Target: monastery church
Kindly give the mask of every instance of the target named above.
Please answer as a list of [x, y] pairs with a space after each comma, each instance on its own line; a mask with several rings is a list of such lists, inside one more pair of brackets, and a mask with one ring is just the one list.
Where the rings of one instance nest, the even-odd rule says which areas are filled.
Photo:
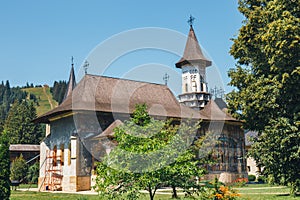
[[35, 119], [36, 123], [47, 123], [46, 137], [40, 144], [40, 155], [39, 190], [82, 191], [91, 189], [94, 183], [95, 176], [95, 166], [101, 156], [106, 155], [113, 147], [113, 129], [129, 118], [137, 104], [147, 103], [150, 115], [158, 119], [173, 118], [178, 120], [183, 119], [202, 120], [199, 133], [216, 135], [216, 142], [212, 144], [213, 148], [212, 158], [216, 160], [215, 164], [205, 166], [209, 172], [205, 179], [212, 179], [217, 176], [222, 182], [232, 182], [237, 179], [247, 177], [246, 169], [244, 132], [241, 127], [242, 123], [229, 115], [226, 111], [226, 104], [220, 99], [213, 100], [211, 95], [208, 91], [208, 86], [206, 80], [206, 68], [213, 64], [203, 54], [191, 23], [183, 56], [174, 66], [182, 70], [182, 93], [176, 98], [167, 85], [158, 84], [87, 74], [76, 84], [73, 65], [71, 71], [66, 94], [64, 101], [56, 108]]

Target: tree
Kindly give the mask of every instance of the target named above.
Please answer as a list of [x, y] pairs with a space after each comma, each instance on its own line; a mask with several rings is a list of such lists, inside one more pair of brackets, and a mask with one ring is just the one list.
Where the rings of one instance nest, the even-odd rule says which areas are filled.
[[10, 178], [9, 180], [10, 174], [10, 166], [9, 147], [9, 142], [7, 134], [4, 131], [1, 135], [0, 133], [0, 170], [0, 199], [7, 200], [9, 200], [10, 194]]
[[36, 183], [38, 182], [39, 172], [39, 162], [34, 163], [33, 165], [29, 166], [27, 174], [26, 179], [29, 183]]
[[12, 144], [39, 144], [40, 141], [43, 133], [39, 125], [33, 123], [32, 120], [36, 118], [36, 109], [33, 104], [34, 103], [24, 100], [19, 103], [18, 101], [15, 101], [10, 110], [4, 126], [4, 130], [6, 130], [9, 136], [11, 145]]
[[21, 153], [20, 157], [18, 157], [14, 160], [13, 161], [11, 167], [11, 174], [10, 176], [11, 180], [16, 180], [22, 182], [26, 177], [28, 169], [28, 166]]
[[237, 88], [227, 95], [229, 109], [234, 116], [245, 122], [244, 128], [257, 131], [259, 135], [253, 146], [251, 155], [257, 160], [258, 164], [264, 166], [264, 175], [274, 177], [275, 183], [292, 186], [292, 194], [300, 187], [299, 167], [300, 153], [300, 149], [299, 145], [300, 139], [299, 129], [300, 123], [300, 92], [299, 88], [300, 76], [300, 61], [299, 56], [300, 48], [299, 44], [300, 36], [300, 5], [298, 0], [294, 1], [288, 0], [239, 0], [239, 10], [246, 17], [243, 25], [239, 31], [237, 38], [233, 39], [234, 43], [231, 48], [230, 52], [237, 61], [237, 68], [229, 70], [229, 75], [231, 79], [230, 85]]
[[153, 199], [158, 188], [165, 185], [173, 186], [174, 192], [173, 196], [177, 198], [176, 187], [182, 187], [187, 194], [194, 192], [188, 190], [193, 186], [196, 192], [200, 190], [199, 185], [196, 184], [195, 178], [200, 177], [204, 175], [204, 171], [200, 166], [200, 160], [196, 159], [194, 151], [190, 147], [191, 144], [199, 127], [197, 123], [185, 123], [177, 124], [173, 121], [169, 120], [165, 121], [156, 120], [149, 116], [146, 110], [146, 105], [137, 105], [132, 118], [122, 126], [115, 128], [115, 139], [118, 145], [97, 166], [97, 175], [96, 185], [100, 194], [111, 199], [124, 195], [126, 199], [136, 199], [139, 195], [140, 190], [146, 189], [149, 193], [149, 198]]

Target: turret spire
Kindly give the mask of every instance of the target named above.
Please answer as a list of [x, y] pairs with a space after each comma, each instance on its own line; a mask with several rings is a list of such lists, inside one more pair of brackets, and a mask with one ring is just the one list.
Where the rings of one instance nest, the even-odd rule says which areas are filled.
[[74, 59], [72, 55], [71, 62], [71, 69], [68, 82], [67, 87], [67, 89], [65, 93], [64, 99], [66, 99], [72, 92], [76, 85], [75, 75], [74, 70]]
[[182, 68], [182, 66], [188, 64], [201, 63], [206, 67], [210, 66], [211, 65], [211, 61], [208, 60], [203, 54], [199, 44], [192, 25], [193, 25], [193, 21], [196, 19], [194, 17], [190, 16], [188, 23], [190, 24], [190, 28], [186, 44], [185, 48], [184, 53], [181, 59], [175, 64], [177, 68]]

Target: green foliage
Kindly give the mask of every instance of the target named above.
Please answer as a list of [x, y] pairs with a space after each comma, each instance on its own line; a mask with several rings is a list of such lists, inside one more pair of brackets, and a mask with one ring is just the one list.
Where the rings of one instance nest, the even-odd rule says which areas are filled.
[[32, 102], [31, 102], [24, 100], [19, 103], [18, 101], [15, 101], [11, 108], [5, 123], [4, 128], [9, 136], [10, 142], [12, 144], [39, 144], [40, 140], [42, 139], [43, 133], [42, 126], [34, 123], [31, 121], [36, 118], [36, 109]]
[[14, 180], [23, 181], [26, 177], [28, 170], [28, 166], [21, 153], [20, 157], [18, 157], [14, 160], [13, 161], [11, 165], [11, 172], [10, 176], [11, 180]]
[[251, 155], [255, 158], [259, 165], [264, 166], [264, 175], [269, 176], [273, 176], [274, 182], [278, 184], [291, 185], [295, 191], [300, 188], [299, 164], [300, 154], [300, 136], [299, 132], [300, 120], [300, 92], [299, 88], [300, 76], [300, 61], [299, 57], [300, 47], [299, 43], [300, 37], [300, 7], [299, 0], [292, 1], [282, 0], [239, 0], [239, 10], [246, 18], [231, 48], [230, 52], [238, 62], [236, 69], [232, 69], [228, 72], [231, 79], [230, 85], [238, 88], [227, 95], [228, 99], [229, 110], [237, 117], [241, 120], [245, 121], [244, 127], [247, 129], [258, 131], [259, 135], [253, 146]]
[[[176, 187], [181, 187], [188, 196], [195, 192], [199, 192], [200, 188], [195, 182], [195, 177], [202, 177], [205, 171], [200, 167], [200, 161], [195, 158], [194, 152], [189, 146], [193, 140], [199, 126], [192, 123], [188, 124], [183, 122], [180, 126], [171, 121], [160, 121], [149, 117], [145, 105], [138, 105], [130, 121], [126, 121], [124, 125], [115, 129], [115, 139], [118, 144], [103, 160], [97, 167], [97, 189], [101, 196], [111, 199], [119, 198], [132, 199], [137, 199], [140, 195], [139, 190], [146, 189], [149, 193], [150, 199], [153, 199], [158, 188], [165, 185], [172, 186], [176, 195]], [[193, 187], [194, 191], [188, 190]]]
[[2, 134], [0, 134], [0, 177], [0, 199], [7, 200], [9, 199], [10, 193], [10, 178], [9, 180], [10, 172], [9, 147], [9, 143], [7, 134], [5, 132]]
[[33, 184], [31, 183], [36, 183], [38, 182], [39, 172], [39, 162], [34, 163], [33, 165], [29, 166], [28, 171], [26, 176], [26, 180], [30, 183]]
[[256, 176], [251, 174], [249, 175], [248, 176], [248, 181], [255, 181], [256, 180]]
[[66, 81], [55, 81], [52, 88], [50, 90], [51, 94], [52, 92], [53, 97], [59, 104], [62, 103], [65, 94], [67, 89], [67, 85]]
[[10, 109], [11, 105], [15, 101], [21, 101], [19, 100], [24, 99], [27, 97], [27, 93], [21, 90], [19, 87], [11, 88], [10, 85], [9, 81], [7, 80], [5, 84], [4, 84], [3, 80], [2, 83], [0, 85], [0, 134], [3, 130], [3, 128], [5, 120]]

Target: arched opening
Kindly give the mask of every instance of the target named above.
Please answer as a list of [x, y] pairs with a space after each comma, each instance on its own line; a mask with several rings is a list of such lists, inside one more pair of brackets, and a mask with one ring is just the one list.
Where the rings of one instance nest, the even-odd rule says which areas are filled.
[[61, 150], [61, 164], [63, 167], [64, 163], [64, 144], [61, 144], [60, 148]]
[[57, 146], [55, 145], [53, 149], [53, 153], [52, 157], [53, 161], [53, 166], [57, 166]]

